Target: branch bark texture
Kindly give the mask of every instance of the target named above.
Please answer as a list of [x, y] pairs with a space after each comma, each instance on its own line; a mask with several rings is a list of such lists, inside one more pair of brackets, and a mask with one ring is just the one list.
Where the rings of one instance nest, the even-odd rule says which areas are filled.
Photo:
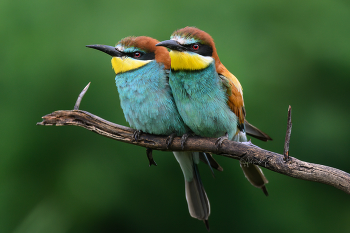
[[[215, 144], [217, 138], [205, 138], [194, 136], [187, 139], [185, 146], [185, 150], [190, 151], [209, 152], [239, 160], [243, 163], [248, 163], [255, 164], [268, 169], [294, 178], [318, 182], [333, 186], [350, 194], [350, 174], [335, 168], [317, 164], [305, 162], [289, 156], [288, 161], [284, 162], [284, 155], [265, 150], [258, 147], [249, 142], [247, 143], [241, 143], [225, 140], [219, 149]], [[167, 149], [166, 141], [167, 135], [162, 136], [143, 133], [137, 142], [133, 140], [133, 136], [134, 130], [128, 127], [122, 126], [105, 120], [88, 112], [79, 110], [63, 110], [56, 111], [43, 117], [43, 121], [36, 124], [39, 125], [54, 125], [58, 126], [69, 125], [73, 125], [85, 128], [101, 135], [120, 141], [156, 150], [171, 151], [182, 151], [181, 146], [180, 137], [175, 137], [171, 145]]]

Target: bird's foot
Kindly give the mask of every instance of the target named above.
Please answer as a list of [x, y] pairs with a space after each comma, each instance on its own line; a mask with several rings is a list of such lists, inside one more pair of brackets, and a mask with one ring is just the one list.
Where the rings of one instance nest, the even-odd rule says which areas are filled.
[[132, 137], [133, 137], [133, 141], [139, 142], [138, 141], [140, 138], [140, 136], [143, 132], [140, 130], [135, 130]]
[[241, 143], [248, 146], [255, 146], [251, 141], [250, 139], [249, 141], [245, 142], [239, 142]]
[[147, 157], [149, 161], [149, 166], [153, 165], [157, 166], [157, 165], [153, 158], [152, 152], [153, 150], [149, 148], [146, 148], [146, 151]]
[[176, 133], [173, 133], [167, 137], [166, 142], [166, 148], [168, 149], [170, 145], [171, 145], [173, 141], [176, 136]]
[[218, 150], [222, 145], [223, 141], [228, 140], [229, 140], [228, 135], [228, 133], [225, 133], [225, 135], [220, 137], [216, 140], [215, 144], [217, 147]]
[[192, 133], [186, 133], [182, 135], [181, 142], [181, 146], [182, 150], [184, 150], [185, 144], [188, 138], [189, 137], [195, 135]]
[[258, 146], [254, 145], [251, 141], [250, 139], [249, 141], [245, 142], [239, 142], [241, 143], [248, 146], [259, 148]]

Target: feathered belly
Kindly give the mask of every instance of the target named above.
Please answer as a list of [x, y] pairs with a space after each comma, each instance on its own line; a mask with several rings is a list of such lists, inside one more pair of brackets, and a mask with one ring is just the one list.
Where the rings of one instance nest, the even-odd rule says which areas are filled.
[[185, 123], [195, 134], [206, 137], [218, 137], [222, 136], [226, 133], [229, 133], [229, 138], [233, 138], [236, 132], [237, 128], [237, 119], [236, 115], [232, 112], [224, 101], [220, 101], [212, 100], [202, 101], [194, 100], [191, 98], [187, 98], [187, 100], [182, 101], [178, 106], [179, 111]]
[[[171, 98], [171, 96], [155, 94], [150, 92], [149, 94], [141, 93], [125, 89], [120, 92], [120, 96], [121, 106], [123, 110], [126, 119], [132, 128], [145, 132], [153, 134], [164, 135], [169, 135], [172, 133], [177, 133], [179, 136], [187, 132], [185, 128], [184, 124], [179, 115]], [[128, 93], [124, 95], [123, 92]]]

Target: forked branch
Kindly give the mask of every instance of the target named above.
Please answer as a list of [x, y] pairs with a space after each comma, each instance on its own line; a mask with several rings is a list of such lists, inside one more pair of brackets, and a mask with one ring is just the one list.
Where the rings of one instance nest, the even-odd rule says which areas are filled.
[[[335, 168], [322, 165], [305, 162], [289, 156], [289, 158], [284, 155], [262, 149], [254, 145], [250, 142], [246, 143], [239, 143], [227, 140], [224, 141], [219, 149], [215, 146], [216, 138], [204, 138], [196, 136], [187, 138], [185, 150], [190, 151], [209, 152], [239, 160], [244, 163], [248, 163], [255, 164], [275, 172], [300, 179], [318, 182], [333, 186], [350, 194], [350, 174]], [[58, 126], [69, 125], [79, 126], [109, 138], [155, 150], [170, 151], [181, 151], [181, 137], [175, 137], [171, 145], [167, 149], [167, 135], [162, 136], [142, 133], [137, 143], [133, 138], [134, 130], [130, 128], [113, 123], [85, 111], [78, 110], [83, 94], [80, 94], [74, 110], [63, 110], [57, 111], [42, 117], [44, 121], [36, 123], [39, 125], [54, 125]], [[289, 143], [289, 139], [285, 141]], [[85, 92], [88, 90], [85, 87]], [[287, 158], [287, 161], [283, 160]]]

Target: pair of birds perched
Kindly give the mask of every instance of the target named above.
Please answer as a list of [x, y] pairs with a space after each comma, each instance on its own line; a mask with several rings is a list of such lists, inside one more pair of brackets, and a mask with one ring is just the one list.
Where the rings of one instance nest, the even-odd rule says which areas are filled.
[[[246, 133], [263, 141], [272, 140], [269, 136], [250, 124], [245, 119], [245, 112], [242, 88], [236, 77], [228, 71], [220, 61], [212, 37], [207, 33], [194, 27], [185, 27], [174, 32], [169, 40], [160, 42], [155, 39], [143, 36], [137, 37], [127, 37], [118, 42], [115, 47], [103, 45], [90, 45], [86, 46], [104, 52], [112, 56], [112, 66], [116, 74], [116, 82], [124, 115], [129, 124], [139, 132], [145, 132], [160, 135], [182, 136], [191, 133], [205, 137], [218, 137], [219, 146], [225, 139], [241, 142], [247, 142]], [[210, 206], [208, 198], [201, 181], [197, 166], [201, 158], [213, 167], [222, 170], [210, 154], [195, 152], [173, 151], [175, 157], [179, 163], [185, 178], [185, 190], [189, 211], [191, 216], [203, 221], [209, 231], [208, 218], [210, 214]], [[268, 195], [265, 185], [268, 181], [258, 166], [251, 164], [240, 165], [246, 177], [254, 186], [262, 189], [264, 193]]]

